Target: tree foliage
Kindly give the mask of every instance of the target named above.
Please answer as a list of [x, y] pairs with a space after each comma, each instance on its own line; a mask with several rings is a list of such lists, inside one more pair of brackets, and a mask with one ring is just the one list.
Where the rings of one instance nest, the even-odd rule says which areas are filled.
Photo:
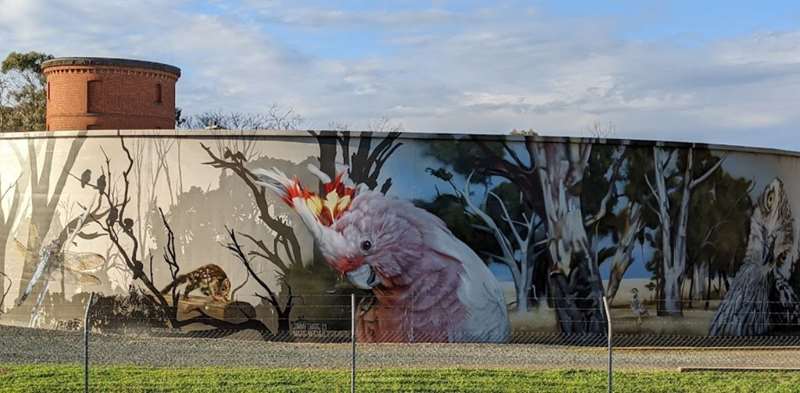
[[[707, 269], [690, 269], [690, 271], [705, 271], [707, 275], [703, 277], [692, 277], [692, 281], [703, 280], [709, 281], [717, 275], [723, 285], [727, 284], [727, 278], [733, 276], [741, 265], [747, 246], [749, 223], [753, 205], [749, 192], [753, 182], [742, 178], [735, 178], [723, 171], [718, 171], [706, 182], [700, 185], [692, 199], [689, 213], [695, 222], [688, 229], [689, 264], [693, 267], [706, 265]], [[695, 293], [693, 297], [707, 300], [711, 294], [711, 285], [705, 283], [706, 293]]]
[[45, 77], [42, 72], [42, 62], [54, 58], [51, 55], [32, 51], [27, 53], [12, 52], [4, 59], [0, 68], [0, 131], [22, 131], [45, 130], [46, 104], [47, 98]]

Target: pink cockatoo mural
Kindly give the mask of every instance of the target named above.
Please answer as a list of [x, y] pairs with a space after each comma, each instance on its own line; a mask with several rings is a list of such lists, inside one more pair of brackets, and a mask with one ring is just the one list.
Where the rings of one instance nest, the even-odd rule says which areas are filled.
[[262, 185], [272, 190], [294, 209], [313, 235], [326, 262], [358, 288], [372, 290], [376, 302], [359, 314], [358, 335], [361, 340], [379, 342], [506, 342], [511, 334], [505, 298], [497, 279], [473, 250], [454, 236], [441, 219], [407, 201], [390, 198], [381, 193], [348, 185], [346, 170], [341, 171], [333, 180], [310, 165], [310, 170], [323, 180], [323, 195], [318, 195], [304, 187], [296, 178], [290, 178], [278, 169], [260, 169], [255, 171]]
[[[217, 337], [253, 329], [265, 340], [324, 341], [341, 338], [350, 328], [349, 301], [340, 291], [355, 291], [360, 299], [356, 318], [358, 340], [372, 342], [550, 342], [553, 332], [569, 342], [587, 335], [605, 336], [611, 318], [615, 331], [625, 335], [716, 336], [796, 336], [800, 330], [800, 232], [795, 218], [800, 208], [797, 153], [665, 142], [555, 138], [532, 135], [433, 135], [344, 131], [204, 133], [118, 131], [118, 139], [102, 133], [51, 138], [51, 134], [33, 134], [7, 141], [8, 155], [22, 159], [0, 170], [4, 179], [19, 179], [2, 188], [0, 235], [0, 323], [71, 330], [92, 291], [99, 295], [92, 329], [123, 332], [147, 319], [147, 328], [168, 328], [170, 336], [184, 327], [188, 337], [197, 337], [198, 331]], [[48, 190], [37, 174], [55, 170], [64, 184]], [[64, 168], [31, 166], [38, 150]], [[143, 170], [151, 159], [163, 164], [155, 171]], [[610, 313], [604, 313], [602, 297], [610, 303]]]

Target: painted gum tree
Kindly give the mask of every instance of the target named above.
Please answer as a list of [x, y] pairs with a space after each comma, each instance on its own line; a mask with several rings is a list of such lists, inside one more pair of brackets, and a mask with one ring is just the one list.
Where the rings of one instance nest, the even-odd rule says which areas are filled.
[[616, 296], [625, 273], [633, 262], [632, 254], [637, 236], [641, 233], [644, 227], [643, 210], [641, 205], [633, 201], [629, 201], [624, 212], [624, 221], [622, 224], [622, 229], [617, 240], [617, 246], [611, 259], [611, 265], [609, 279], [607, 286], [606, 293], [607, 297], [613, 300]]
[[[547, 240], [536, 242], [538, 231], [544, 222], [536, 215], [522, 211], [513, 213], [507, 205], [506, 199], [497, 194], [503, 190], [503, 185], [499, 186], [493, 191], [487, 191], [482, 202], [478, 205], [470, 198], [472, 194], [470, 188], [472, 174], [467, 178], [463, 190], [458, 189], [452, 181], [452, 174], [442, 170], [435, 171], [428, 169], [431, 174], [449, 183], [464, 205], [467, 213], [477, 218], [479, 224], [473, 224], [472, 227], [490, 234], [496, 242], [500, 251], [499, 255], [488, 253], [492, 259], [508, 267], [511, 274], [515, 289], [515, 305], [517, 313], [526, 313], [529, 309], [529, 295], [532, 283], [536, 259], [539, 254], [535, 249]], [[490, 207], [490, 197], [494, 202], [500, 214], [492, 214]], [[498, 215], [498, 219], [492, 218]]]
[[[628, 243], [633, 243], [639, 225], [631, 225], [630, 236], [617, 235], [615, 225], [606, 224], [610, 217], [615, 216], [626, 209], [617, 207], [623, 200], [618, 190], [625, 183], [623, 167], [626, 161], [626, 146], [608, 146], [597, 140], [548, 140], [529, 133], [514, 141], [474, 135], [468, 140], [448, 140], [438, 145], [434, 143], [430, 154], [448, 165], [457, 172], [465, 174], [475, 171], [473, 182], [481, 183], [491, 178], [502, 179], [515, 185], [522, 193], [522, 200], [531, 220], [539, 220], [544, 223], [543, 247], [547, 249], [538, 259], [533, 251], [526, 254], [527, 263], [533, 266], [531, 282], [539, 282], [540, 274], [544, 273], [543, 282], [551, 306], [555, 308], [561, 331], [566, 334], [604, 331], [604, 320], [601, 310], [600, 299], [605, 293], [599, 269], [599, 264], [619, 252], [620, 277], [631, 263], [623, 260], [630, 257], [630, 248], [617, 250], [623, 242], [615, 242], [609, 247], [600, 250], [601, 239], [608, 237], [629, 239]], [[497, 214], [494, 221], [502, 221], [503, 214]], [[600, 143], [600, 148], [592, 149], [595, 143]], [[514, 237], [510, 230], [504, 235]]]
[[598, 300], [605, 294], [595, 253], [593, 252], [584, 221], [581, 197], [581, 186], [591, 153], [591, 143], [544, 143], [538, 142], [533, 144], [534, 154], [537, 158], [535, 168], [539, 175], [548, 239], [548, 250], [551, 262], [550, 273], [551, 294], [555, 296], [556, 308], [563, 332], [601, 331], [603, 318]]
[[[656, 202], [656, 212], [660, 223], [659, 227], [661, 263], [661, 306], [660, 313], [667, 315], [682, 315], [681, 291], [687, 267], [687, 251], [690, 202], [694, 190], [720, 168], [724, 158], [714, 158], [707, 154], [700, 160], [695, 159], [695, 146], [687, 148], [683, 160], [679, 162], [679, 150], [655, 146], [653, 149], [654, 175], [652, 180], [646, 175], [645, 180], [652, 195]], [[676, 209], [671, 205], [677, 201]]]

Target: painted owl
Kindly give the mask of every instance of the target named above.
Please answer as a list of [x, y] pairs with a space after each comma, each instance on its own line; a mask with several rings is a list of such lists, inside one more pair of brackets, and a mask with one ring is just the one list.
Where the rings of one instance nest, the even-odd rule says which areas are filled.
[[798, 308], [798, 297], [786, 279], [791, 270], [794, 235], [794, 221], [789, 203], [789, 199], [781, 179], [775, 179], [766, 188], [758, 200], [751, 218], [750, 233], [742, 266], [736, 274], [730, 288], [717, 311], [712, 321], [709, 334], [713, 336], [747, 336], [762, 335], [768, 333], [774, 324], [800, 320], [800, 308]]

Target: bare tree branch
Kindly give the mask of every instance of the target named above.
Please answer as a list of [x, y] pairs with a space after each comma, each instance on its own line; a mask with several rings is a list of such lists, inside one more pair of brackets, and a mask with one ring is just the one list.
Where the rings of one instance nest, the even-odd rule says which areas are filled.
[[287, 284], [288, 293], [288, 298], [284, 306], [282, 306], [276, 292], [272, 290], [266, 282], [262, 280], [254, 270], [252, 266], [252, 261], [243, 250], [236, 236], [235, 230], [226, 227], [230, 242], [225, 245], [228, 250], [232, 252], [247, 270], [249, 274], [259, 285], [263, 289], [267, 292], [268, 296], [256, 294], [256, 296], [272, 305], [275, 311], [278, 315], [279, 323], [278, 333], [289, 334], [289, 318], [293, 305], [294, 296], [291, 287]]

